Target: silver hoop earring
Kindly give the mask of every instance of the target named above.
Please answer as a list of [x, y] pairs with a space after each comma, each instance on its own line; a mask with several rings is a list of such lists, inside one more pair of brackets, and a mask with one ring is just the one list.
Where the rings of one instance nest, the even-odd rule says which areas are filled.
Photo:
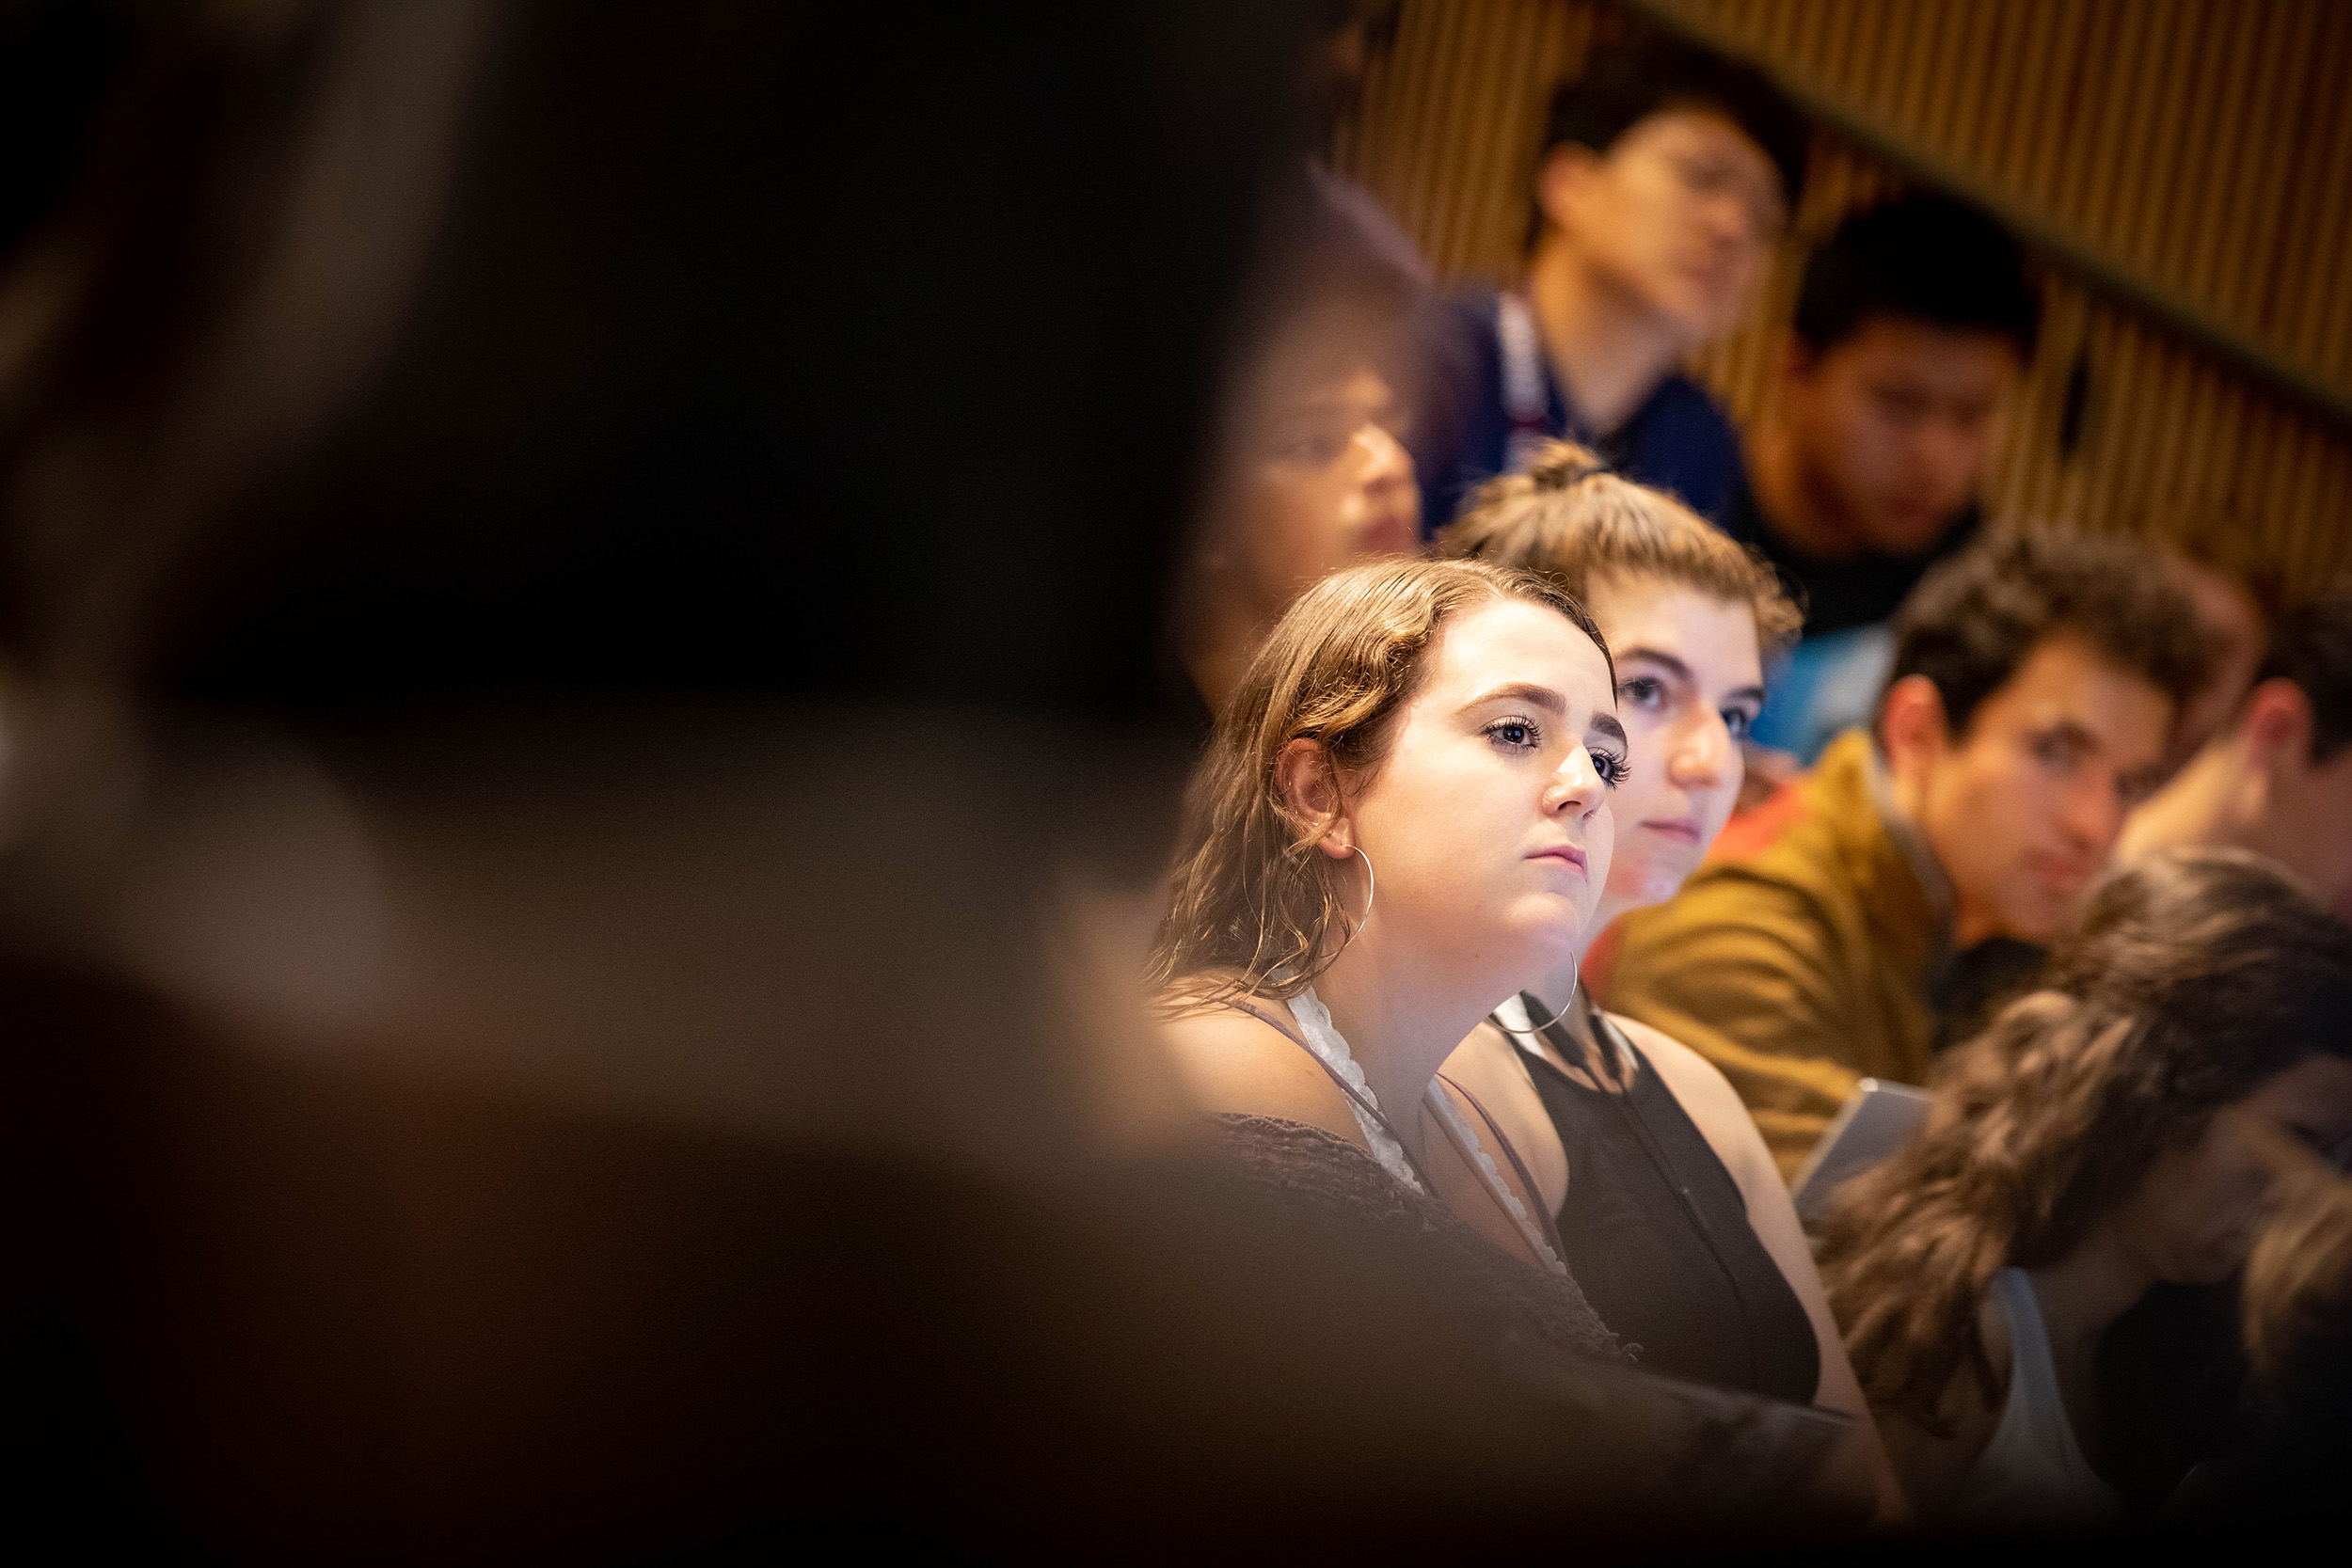
[[[1550, 1020], [1525, 1030], [1516, 1029], [1502, 1022], [1500, 1014], [1491, 1015], [1498, 1027], [1509, 1034], [1529, 1037], [1540, 1037], [1548, 1030], [1564, 1022], [1566, 1012], [1575, 1001], [1578, 977], [1572, 970], [1570, 992], [1564, 1006], [1556, 1011]], [[1529, 1016], [1533, 1024], [1534, 1015], [1531, 1009]]]
[[1367, 898], [1365, 909], [1355, 928], [1359, 932], [1369, 918], [1376, 893], [1376, 875], [1367, 854], [1358, 846], [1351, 846], [1352, 850], [1362, 859], [1366, 866], [1368, 882]]

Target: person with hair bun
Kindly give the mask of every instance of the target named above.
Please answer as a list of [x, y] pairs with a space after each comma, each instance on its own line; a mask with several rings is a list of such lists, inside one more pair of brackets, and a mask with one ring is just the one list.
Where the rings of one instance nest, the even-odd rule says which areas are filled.
[[1438, 542], [1442, 553], [1542, 573], [1589, 609], [1612, 648], [1632, 763], [1614, 798], [1615, 848], [1595, 918], [1558, 965], [1469, 1035], [1447, 1071], [1481, 1098], [1528, 1161], [1575, 1273], [1602, 1316], [1658, 1370], [1855, 1416], [1863, 1441], [1856, 1461], [1875, 1472], [1883, 1502], [1896, 1497], [1784, 1181], [1737, 1092], [1706, 1058], [1654, 1028], [1597, 1009], [1577, 974], [1593, 939], [1617, 912], [1672, 897], [1727, 820], [1742, 781], [1741, 736], [1763, 704], [1763, 659], [1796, 632], [1798, 616], [1768, 568], [1670, 496], [1606, 471], [1589, 450], [1558, 442], [1541, 451], [1528, 473], [1492, 481]]
[[1994, 1528], [2069, 1528], [2118, 1521], [2123, 1501], [2100, 1470], [2112, 1440], [2097, 1365], [2106, 1331], [2154, 1285], [2223, 1280], [2245, 1260], [2274, 1168], [2264, 1145], [2279, 1129], [2319, 1149], [2352, 1136], [2352, 1066], [2342, 1021], [2352, 1012], [2352, 935], [2269, 863], [2235, 850], [2168, 851], [2132, 864], [2100, 886], [2078, 930], [2055, 951], [2039, 984], [1947, 1060], [1920, 1135], [1901, 1152], [1841, 1190], [1821, 1233], [1820, 1267], [1849, 1350], [1899, 1472], [1923, 1516]]
[[1587, 615], [1556, 585], [1533, 574], [1470, 562], [1403, 562], [1343, 569], [1311, 587], [1276, 624], [1222, 710], [1192, 784], [1169, 897], [1150, 968], [1176, 1062], [1245, 1164], [1293, 1200], [1427, 1254], [1476, 1338], [1514, 1330], [1565, 1349], [1614, 1356], [1617, 1346], [1567, 1270], [1521, 1162], [1476, 1102], [1439, 1081], [1440, 1064], [1494, 1003], [1557, 967], [1583, 936], [1609, 872], [1613, 835], [1608, 796], [1627, 766], [1607, 646]]

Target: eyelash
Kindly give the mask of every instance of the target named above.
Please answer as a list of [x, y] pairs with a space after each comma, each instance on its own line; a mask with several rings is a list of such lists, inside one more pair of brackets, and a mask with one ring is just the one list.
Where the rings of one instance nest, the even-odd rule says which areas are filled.
[[[1516, 749], [1532, 751], [1541, 744], [1541, 730], [1535, 723], [1522, 719], [1499, 720], [1486, 727], [1484, 733], [1490, 738]], [[1523, 731], [1526, 738], [1515, 741], [1503, 738], [1502, 732], [1508, 730]]]
[[[1534, 722], [1519, 719], [1506, 719], [1488, 725], [1484, 732], [1489, 738], [1516, 749], [1533, 751], [1541, 744], [1541, 730]], [[1611, 751], [1596, 747], [1590, 752], [1597, 774], [1606, 788], [1613, 790], [1623, 782], [1629, 766], [1626, 758]], [[1503, 738], [1502, 732], [1508, 730], [1523, 731], [1526, 738], [1515, 741]]]

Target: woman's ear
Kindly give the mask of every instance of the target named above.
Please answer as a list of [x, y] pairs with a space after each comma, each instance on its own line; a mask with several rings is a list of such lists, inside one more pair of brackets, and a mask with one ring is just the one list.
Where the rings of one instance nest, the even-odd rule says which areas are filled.
[[1278, 757], [1275, 773], [1279, 793], [1289, 814], [1302, 828], [1322, 830], [1317, 846], [1333, 858], [1344, 858], [1354, 853], [1352, 825], [1343, 814], [1343, 802], [1326, 750], [1320, 742], [1301, 737], [1288, 742]]

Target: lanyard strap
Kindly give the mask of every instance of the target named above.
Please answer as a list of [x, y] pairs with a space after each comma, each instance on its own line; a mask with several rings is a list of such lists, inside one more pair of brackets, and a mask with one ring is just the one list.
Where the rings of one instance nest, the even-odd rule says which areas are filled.
[[1498, 295], [1497, 323], [1502, 404], [1508, 422], [1503, 468], [1508, 472], [1524, 471], [1540, 447], [1554, 437], [1540, 341], [1529, 305], [1524, 295], [1513, 290]]

